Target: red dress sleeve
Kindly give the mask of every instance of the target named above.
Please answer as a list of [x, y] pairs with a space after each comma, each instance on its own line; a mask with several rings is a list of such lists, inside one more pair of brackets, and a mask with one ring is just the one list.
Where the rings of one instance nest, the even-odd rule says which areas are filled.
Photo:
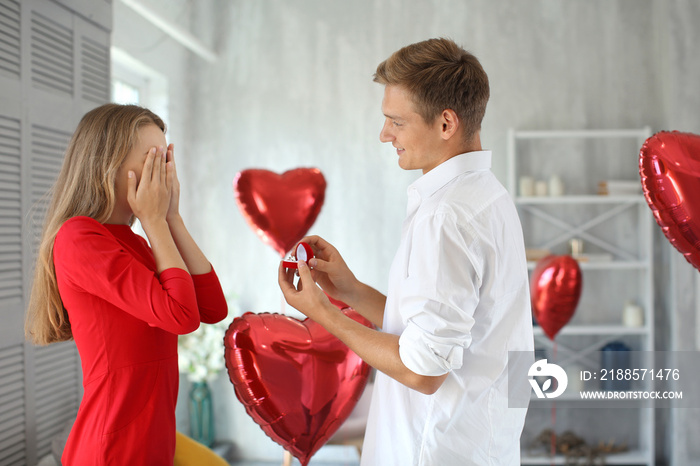
[[228, 311], [226, 300], [218, 278], [213, 268], [208, 274], [192, 275], [193, 280], [196, 293], [196, 297], [200, 315], [200, 321], [209, 324], [217, 323], [227, 317]]
[[192, 277], [184, 270], [177, 268], [166, 269], [159, 275], [139, 260], [129, 251], [102, 225], [93, 219], [85, 217], [75, 217], [65, 222], [57, 234], [54, 245], [54, 262], [57, 274], [66, 286], [101, 298], [153, 327], [157, 327], [174, 334], [187, 334], [197, 329], [200, 322], [197, 296]]

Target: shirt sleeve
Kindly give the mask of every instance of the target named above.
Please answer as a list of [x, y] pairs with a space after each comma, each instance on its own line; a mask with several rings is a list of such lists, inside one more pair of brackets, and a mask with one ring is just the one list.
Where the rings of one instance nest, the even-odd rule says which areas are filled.
[[197, 275], [192, 275], [201, 322], [211, 324], [216, 323], [227, 317], [228, 309], [225, 297], [217, 275], [213, 268], [209, 273]]
[[406, 328], [400, 336], [399, 349], [402, 362], [415, 373], [427, 376], [438, 376], [461, 367], [464, 349], [472, 342], [471, 330], [474, 324], [474, 312], [479, 301], [480, 275], [481, 266], [480, 255], [473, 250], [479, 246], [474, 242], [468, 245], [470, 236], [460, 230], [450, 214], [436, 213], [415, 226], [413, 235], [406, 278], [401, 283], [399, 311]]
[[176, 334], [190, 333], [198, 328], [200, 319], [195, 288], [191, 276], [184, 270], [177, 268], [166, 269], [159, 275], [138, 260], [128, 251], [101, 225], [92, 219], [75, 217], [63, 224], [55, 239], [53, 259], [59, 283], [104, 299], [125, 312], [151, 325]]

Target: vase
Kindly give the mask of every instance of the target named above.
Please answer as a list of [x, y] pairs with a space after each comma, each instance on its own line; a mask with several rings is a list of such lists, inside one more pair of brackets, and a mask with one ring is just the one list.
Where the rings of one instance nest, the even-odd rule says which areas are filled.
[[214, 433], [214, 425], [212, 399], [210, 388], [206, 381], [192, 383], [189, 395], [189, 404], [190, 434], [194, 440], [209, 447], [213, 444], [215, 436]]

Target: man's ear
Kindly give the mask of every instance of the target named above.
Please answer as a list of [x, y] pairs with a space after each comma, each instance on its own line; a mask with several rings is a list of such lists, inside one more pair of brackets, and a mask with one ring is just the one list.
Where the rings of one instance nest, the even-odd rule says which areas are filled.
[[448, 140], [452, 138], [458, 131], [460, 127], [460, 121], [458, 116], [453, 110], [449, 109], [445, 109], [440, 116], [441, 130], [441, 135], [444, 140]]

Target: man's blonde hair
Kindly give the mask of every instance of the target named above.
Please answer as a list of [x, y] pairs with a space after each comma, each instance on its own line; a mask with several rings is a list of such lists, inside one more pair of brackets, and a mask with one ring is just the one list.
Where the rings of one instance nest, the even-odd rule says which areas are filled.
[[467, 141], [480, 129], [489, 97], [489, 84], [487, 75], [476, 57], [463, 49], [451, 40], [441, 38], [427, 40], [406, 46], [397, 51], [379, 65], [374, 76], [374, 81], [385, 85], [396, 85], [404, 87], [412, 96], [417, 111], [428, 124], [432, 123], [445, 109], [452, 109], [463, 123], [464, 137]]

